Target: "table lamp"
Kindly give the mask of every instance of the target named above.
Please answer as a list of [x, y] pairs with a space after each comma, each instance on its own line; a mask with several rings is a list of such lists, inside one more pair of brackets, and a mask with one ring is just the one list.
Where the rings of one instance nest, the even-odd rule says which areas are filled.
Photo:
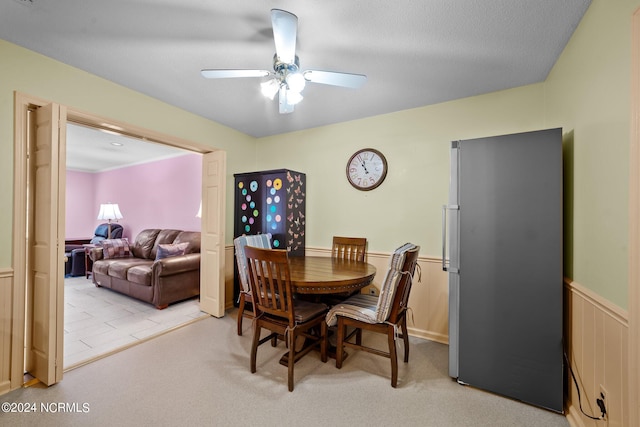
[[122, 219], [123, 217], [120, 211], [118, 204], [113, 204], [108, 202], [108, 203], [100, 205], [99, 213], [97, 219], [100, 220], [108, 220], [108, 239], [111, 239], [111, 220], [115, 220]]

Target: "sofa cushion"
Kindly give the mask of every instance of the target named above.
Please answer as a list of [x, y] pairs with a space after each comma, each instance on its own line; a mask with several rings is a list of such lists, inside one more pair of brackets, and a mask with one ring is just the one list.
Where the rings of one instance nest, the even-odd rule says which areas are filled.
[[[115, 260], [109, 263], [108, 274], [109, 276], [118, 278], [123, 279], [127, 279], [127, 276], [129, 269], [141, 265], [146, 265], [151, 266], [154, 261], [137, 258], [130, 257], [132, 258], [124, 258]], [[110, 259], [105, 262], [111, 261]]]
[[121, 239], [107, 239], [103, 240], [101, 244], [103, 249], [103, 259], [119, 258], [130, 257], [130, 250], [129, 243], [127, 238], [123, 238]]
[[145, 229], [140, 232], [136, 237], [135, 241], [131, 249], [132, 255], [137, 258], [150, 259], [152, 250], [157, 237], [161, 230], [159, 229]]
[[180, 230], [168, 229], [162, 229], [158, 234], [154, 243], [152, 250], [150, 254], [149, 259], [155, 260], [157, 255], [158, 246], [161, 244], [168, 244], [173, 243], [176, 237], [180, 232]]
[[182, 243], [174, 244], [162, 244], [158, 245], [156, 259], [155, 257], [155, 261], [169, 257], [184, 255], [186, 249], [189, 244], [187, 241]]
[[179, 244], [184, 242], [188, 242], [189, 244], [185, 250], [185, 254], [194, 253], [200, 253], [201, 241], [201, 232], [183, 231], [178, 234], [173, 242], [175, 244]]
[[120, 260], [118, 259], [113, 259], [107, 260], [101, 259], [93, 263], [92, 272], [100, 274], [107, 275], [109, 274], [109, 269], [111, 264]]
[[147, 286], [151, 286], [152, 270], [152, 264], [146, 264], [134, 266], [128, 269], [127, 274], [127, 280], [134, 283]]

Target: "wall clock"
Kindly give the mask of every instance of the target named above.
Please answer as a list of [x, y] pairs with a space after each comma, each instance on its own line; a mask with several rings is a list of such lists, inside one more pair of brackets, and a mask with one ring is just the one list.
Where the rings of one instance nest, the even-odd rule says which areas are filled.
[[377, 150], [370, 148], [365, 148], [357, 151], [352, 155], [347, 163], [346, 170], [347, 179], [352, 186], [359, 190], [367, 191], [372, 190], [379, 186], [384, 180], [386, 176], [388, 167], [386, 158], [382, 153]]

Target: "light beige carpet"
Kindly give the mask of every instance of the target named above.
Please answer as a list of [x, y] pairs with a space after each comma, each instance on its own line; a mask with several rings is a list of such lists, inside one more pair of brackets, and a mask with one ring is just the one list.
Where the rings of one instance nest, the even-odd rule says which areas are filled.
[[[400, 363], [398, 389], [391, 388], [389, 360], [365, 353], [351, 351], [341, 370], [336, 369], [334, 359], [323, 364], [316, 353], [307, 354], [295, 367], [295, 391], [287, 392], [287, 370], [277, 362], [285, 350], [283, 344], [273, 349], [268, 343], [259, 348], [256, 374], [249, 372], [250, 322], [245, 323], [245, 334], [241, 337], [236, 334], [235, 311], [221, 319], [209, 317], [140, 344], [129, 349], [65, 373], [63, 382], [48, 388], [36, 386], [17, 390], [0, 397], [0, 401], [30, 403], [61, 403], [80, 410], [71, 412], [43, 413], [0, 413], [0, 424], [15, 426], [249, 426], [429, 426], [512, 427], [521, 426], [568, 427], [564, 416], [456, 383], [447, 374], [448, 346], [420, 339], [411, 339], [409, 364]], [[372, 337], [365, 333], [364, 340]]]

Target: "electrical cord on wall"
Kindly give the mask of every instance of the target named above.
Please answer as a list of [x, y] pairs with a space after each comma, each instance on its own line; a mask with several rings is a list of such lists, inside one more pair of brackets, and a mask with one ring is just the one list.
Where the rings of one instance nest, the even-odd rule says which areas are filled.
[[603, 400], [604, 396], [601, 395], [601, 398], [597, 399], [596, 402], [602, 413], [600, 417], [595, 417], [588, 414], [583, 410], [581, 402], [581, 395], [579, 386], [575, 375], [572, 369], [566, 352], [563, 352], [565, 360], [576, 387], [577, 393], [578, 395], [579, 407], [582, 413], [587, 417], [593, 420], [604, 420], [606, 413], [606, 408]]

